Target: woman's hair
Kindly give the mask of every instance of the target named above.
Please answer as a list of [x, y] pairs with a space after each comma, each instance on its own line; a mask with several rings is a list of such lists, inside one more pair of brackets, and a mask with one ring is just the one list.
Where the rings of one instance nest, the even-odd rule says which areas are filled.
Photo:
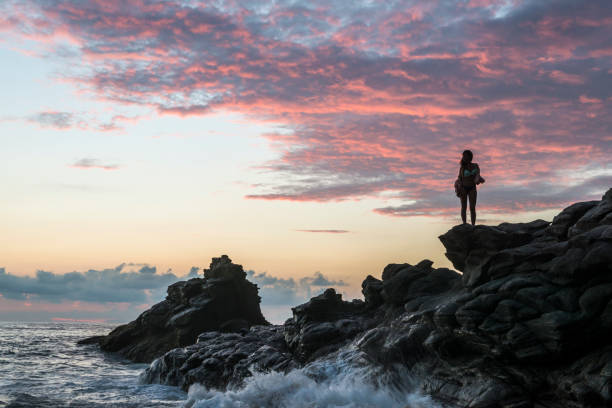
[[473, 153], [469, 150], [464, 150], [462, 156], [462, 158], [460, 162], [461, 166], [465, 166], [464, 167], [471, 163], [473, 158]]

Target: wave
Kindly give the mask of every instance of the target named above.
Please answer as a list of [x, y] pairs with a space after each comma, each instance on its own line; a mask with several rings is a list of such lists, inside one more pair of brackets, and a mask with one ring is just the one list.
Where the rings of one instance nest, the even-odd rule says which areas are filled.
[[252, 376], [246, 379], [242, 387], [224, 391], [210, 389], [198, 384], [191, 385], [188, 394], [188, 401], [184, 404], [184, 408], [253, 408], [257, 407], [274, 408], [364, 408], [368, 407], [403, 408], [435, 408], [439, 407], [429, 398], [415, 392], [415, 385], [408, 371], [401, 367], [382, 367], [364, 361], [363, 355], [354, 349], [345, 349], [332, 358], [312, 363], [302, 368], [293, 370], [286, 374], [275, 372], [264, 373], [254, 371]]

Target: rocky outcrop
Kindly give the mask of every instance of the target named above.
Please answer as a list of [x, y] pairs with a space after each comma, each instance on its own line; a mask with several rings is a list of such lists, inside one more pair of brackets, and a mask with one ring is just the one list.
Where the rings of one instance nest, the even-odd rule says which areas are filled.
[[611, 336], [612, 328], [612, 189], [600, 201], [576, 204], [567, 208], [549, 223], [540, 220], [524, 224], [502, 224], [496, 227], [460, 225], [440, 237], [447, 250], [447, 256], [463, 274], [463, 289], [447, 292], [448, 297], [423, 306], [361, 336], [357, 346], [379, 361], [402, 361], [421, 375], [421, 388], [449, 406], [485, 407], [533, 406], [594, 407], [612, 406]]
[[[284, 372], [314, 362], [351, 345], [356, 339], [385, 322], [392, 320], [391, 316], [400, 316], [405, 313], [404, 304], [417, 309], [422, 303], [433, 302], [460, 282], [460, 274], [445, 268], [432, 268], [432, 262], [426, 260], [415, 266], [408, 264], [395, 264], [387, 266], [382, 281], [370, 276], [363, 282], [363, 292], [367, 301], [355, 300], [347, 302], [331, 287], [306, 303], [292, 308], [293, 316], [282, 325], [251, 327], [250, 331], [241, 334], [205, 333], [198, 338], [197, 344], [181, 349], [172, 350], [154, 362], [142, 375], [143, 381], [179, 386], [186, 390], [193, 383], [201, 383], [208, 387], [222, 389], [240, 385], [243, 379], [251, 375], [252, 370]], [[405, 295], [397, 293], [403, 288]]]
[[242, 334], [234, 333], [205, 332], [198, 336], [197, 343], [183, 348], [175, 348], [156, 360], [140, 377], [145, 382], [178, 386], [186, 390], [192, 383], [200, 383], [209, 388], [223, 389], [234, 386], [239, 385], [243, 379], [251, 375], [251, 370], [266, 371], [271, 370], [285, 372], [293, 368], [297, 368], [299, 364], [287, 348], [281, 326], [254, 326], [247, 332]]
[[176, 283], [168, 287], [166, 299], [144, 312], [133, 322], [118, 327], [106, 336], [82, 340], [82, 344], [98, 342], [103, 350], [116, 352], [136, 362], [150, 362], [155, 358], [159, 357], [169, 350], [194, 344], [201, 333], [211, 331], [243, 331], [254, 325], [269, 325], [261, 313], [257, 286], [246, 279], [246, 274], [241, 265], [233, 264], [227, 255], [212, 259], [209, 269], [204, 271], [204, 278], [196, 278]]
[[297, 360], [306, 362], [336, 350], [367, 328], [375, 325], [375, 321], [363, 314], [365, 307], [364, 301], [356, 300], [349, 302], [343, 301], [340, 294], [336, 293], [334, 289], [330, 288], [320, 295], [313, 298], [308, 302], [292, 309], [293, 317], [287, 320], [283, 328], [285, 342]]
[[173, 350], [154, 362], [143, 375], [144, 380], [187, 387], [194, 382], [221, 389], [237, 386], [254, 370], [286, 372], [297, 367], [308, 367], [333, 355], [353, 355], [375, 367], [402, 367], [413, 376], [421, 391], [430, 395], [447, 407], [495, 408], [564, 407], [612, 407], [612, 203], [612, 189], [599, 201], [574, 204], [564, 210], [550, 222], [540, 220], [517, 224], [504, 223], [494, 227], [462, 225], [454, 227], [440, 238], [452, 263], [463, 274], [444, 268], [435, 268], [427, 259], [417, 264], [391, 264], [385, 268], [380, 280], [370, 275], [361, 283], [365, 301], [346, 302], [332, 289], [293, 309], [293, 317], [280, 326], [256, 326], [240, 334], [204, 333], [195, 345]]
[[[463, 272], [463, 282], [466, 286], [473, 287], [491, 279], [494, 270], [489, 271], [492, 258], [495, 267], [499, 269], [503, 265], [514, 266], [514, 261], [517, 256], [531, 255], [540, 251], [541, 247], [536, 245], [526, 246], [528, 244], [541, 239], [545, 229], [550, 223], [542, 220], [537, 220], [532, 222], [516, 224], [503, 223], [496, 227], [483, 226], [474, 226], [467, 224], [455, 226], [445, 234], [439, 237], [446, 249], [446, 256], [452, 262], [454, 267]], [[499, 259], [504, 257], [513, 259]], [[523, 252], [532, 251], [528, 254]]]

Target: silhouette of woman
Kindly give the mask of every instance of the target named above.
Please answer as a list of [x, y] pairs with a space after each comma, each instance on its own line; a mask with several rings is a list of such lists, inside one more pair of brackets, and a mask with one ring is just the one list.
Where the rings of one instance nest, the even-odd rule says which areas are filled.
[[476, 206], [477, 196], [476, 185], [485, 181], [480, 176], [480, 170], [478, 164], [472, 162], [473, 154], [470, 150], [465, 150], [462, 155], [459, 172], [459, 180], [461, 187], [459, 196], [461, 201], [461, 217], [464, 224], [466, 224], [466, 217], [467, 203], [469, 198], [471, 220], [471, 224], [474, 225], [476, 220]]

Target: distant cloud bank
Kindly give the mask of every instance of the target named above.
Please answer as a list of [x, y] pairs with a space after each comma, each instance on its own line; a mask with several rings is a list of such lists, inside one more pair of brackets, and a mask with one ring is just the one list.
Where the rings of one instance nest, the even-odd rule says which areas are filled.
[[295, 306], [304, 302], [328, 287], [343, 287], [348, 286], [343, 280], [331, 280], [319, 272], [315, 272], [313, 276], [296, 279], [292, 278], [280, 278], [272, 276], [264, 272], [259, 273], [249, 270], [247, 273], [247, 279], [258, 284], [263, 306], [278, 306], [283, 305], [289, 307]]
[[[162, 300], [167, 286], [180, 278], [169, 271], [158, 275], [155, 267], [143, 265], [134, 270], [134, 265], [122, 264], [114, 268], [99, 270], [90, 269], [84, 272], [72, 272], [61, 274], [39, 270], [34, 277], [13, 275], [0, 268], [0, 294], [7, 299], [51, 302], [78, 301], [101, 303], [111, 302], [137, 304], [156, 302]], [[192, 270], [190, 275], [195, 276]]]
[[[571, 192], [587, 193], [579, 199], [594, 198], [603, 193], [600, 184], [612, 174], [612, 23], [610, 0], [530, 0], [342, 2], [290, 0], [225, 2], [143, 1], [7, 0], [0, 5], [0, 36], [38, 42], [43, 56], [59, 58], [66, 67], [62, 80], [71, 81], [110, 102], [151, 107], [161, 114], [203, 115], [222, 110], [238, 111], [250, 117], [280, 123], [284, 129], [264, 135], [280, 151], [278, 158], [258, 167], [277, 180], [258, 185], [245, 196], [251, 199], [325, 202], [352, 199], [376, 198], [390, 203], [374, 210], [379, 214], [397, 216], [440, 215], [457, 206], [451, 191], [462, 149], [472, 148], [488, 183], [481, 189], [489, 194], [479, 207], [486, 212], [519, 212], [558, 208], [579, 198]], [[71, 112], [48, 112], [34, 115], [30, 120], [64, 130], [79, 123]]]
[[[114, 268], [62, 274], [39, 270], [34, 277], [13, 275], [0, 268], [0, 320], [7, 319], [43, 320], [56, 319], [110, 319], [124, 321], [133, 319], [145, 309], [165, 298], [167, 286], [177, 281], [197, 277], [201, 270], [194, 266], [186, 275], [178, 276], [171, 272], [158, 273], [155, 266], [135, 264], [122, 264]], [[328, 287], [343, 288], [348, 286], [344, 281], [329, 279], [319, 272], [300, 278], [278, 278], [265, 272], [259, 273], [249, 270], [246, 278], [259, 286], [259, 294], [262, 299], [261, 308], [270, 315], [273, 321], [278, 322], [290, 315], [290, 308], [306, 301]]]

